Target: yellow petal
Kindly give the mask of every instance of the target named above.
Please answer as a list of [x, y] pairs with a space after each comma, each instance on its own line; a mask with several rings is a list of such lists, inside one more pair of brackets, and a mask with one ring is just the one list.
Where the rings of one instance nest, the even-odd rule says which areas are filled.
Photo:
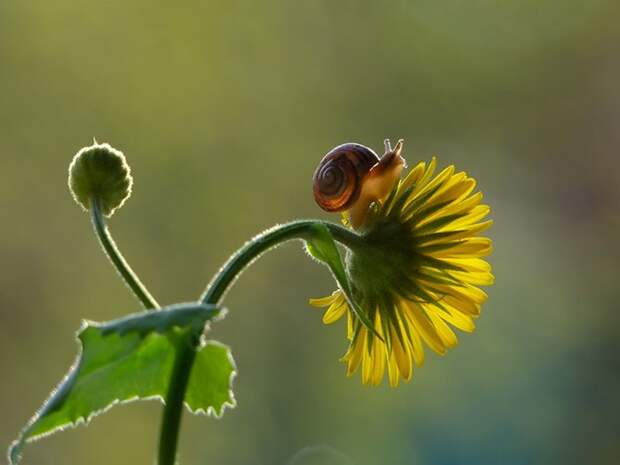
[[413, 327], [411, 334], [412, 352], [415, 363], [419, 366], [423, 366], [425, 358], [425, 354], [420, 335]]
[[425, 162], [420, 162], [410, 171], [402, 181], [400, 185], [401, 192], [405, 191], [420, 179], [424, 173], [426, 164]]
[[[428, 182], [425, 186], [421, 186], [419, 190], [416, 189], [410, 198], [412, 200], [425, 194], [443, 184], [449, 182], [449, 180], [452, 176], [454, 172], [454, 166], [450, 165], [442, 170], [432, 181]], [[436, 190], [438, 191], [427, 200], [427, 204], [431, 205], [430, 204], [430, 199], [443, 189], [444, 186]]]
[[347, 361], [347, 376], [352, 376], [358, 368], [363, 355], [366, 351], [365, 348], [366, 344], [367, 330], [365, 327], [360, 330], [358, 337], [353, 341], [343, 359], [343, 360]]
[[373, 368], [373, 359], [369, 352], [367, 348], [369, 343], [366, 343], [363, 351], [362, 358], [362, 384], [369, 384], [371, 381], [372, 372]]
[[467, 226], [465, 226], [461, 229], [452, 229], [452, 226], [449, 230], [438, 232], [433, 232], [419, 236], [419, 245], [429, 245], [438, 244], [444, 242], [449, 242], [461, 239], [472, 237], [492, 226], [494, 220], [489, 220], [485, 222]]
[[472, 271], [464, 272], [453, 271], [449, 274], [462, 282], [474, 285], [487, 286], [494, 284], [494, 276], [489, 272], [474, 272]]
[[318, 307], [324, 307], [329, 306], [336, 302], [339, 299], [343, 300], [342, 292], [338, 290], [333, 293], [329, 296], [321, 298], [312, 298], [308, 300], [311, 306]]
[[411, 356], [407, 348], [403, 346], [395, 331], [392, 328], [392, 335], [393, 353], [392, 355], [395, 359], [399, 370], [402, 376], [406, 380], [410, 380], [412, 373], [412, 363]]
[[390, 387], [397, 387], [399, 383], [399, 370], [395, 359], [394, 354], [392, 354], [389, 361], [388, 366], [388, 374]]
[[406, 318], [405, 312], [407, 311], [404, 307], [404, 302], [400, 302], [397, 308], [398, 314], [398, 318], [401, 329], [401, 334], [406, 335], [409, 340], [410, 346], [409, 348], [414, 361], [418, 366], [422, 366], [424, 362], [424, 351], [418, 330], [411, 324], [410, 320]]
[[446, 229], [455, 230], [463, 228], [478, 222], [488, 215], [490, 211], [490, 207], [484, 204], [475, 206], [467, 215], [449, 224], [449, 227], [443, 228]]
[[476, 304], [482, 304], [487, 300], [488, 296], [484, 291], [474, 286], [466, 285], [455, 287], [455, 286], [431, 283], [423, 281], [426, 287], [443, 296], [444, 299], [452, 300], [458, 304], [462, 302], [470, 302]]
[[[369, 381], [372, 385], [378, 385], [382, 379], [385, 368], [386, 347], [383, 341], [376, 337], [374, 337], [372, 343], [372, 347], [369, 354], [371, 361], [370, 365]], [[375, 311], [374, 327], [380, 336], [384, 337], [381, 320], [381, 315], [380, 311]], [[368, 351], [366, 351], [367, 355]]]
[[477, 182], [472, 178], [468, 178], [463, 171], [452, 176], [452, 178], [428, 201], [432, 203], [440, 203], [459, 200], [464, 198], [472, 192]]
[[478, 272], [491, 272], [491, 266], [488, 262], [483, 259], [479, 258], [451, 258], [446, 260], [446, 262], [452, 264], [461, 268], [467, 271]]
[[[403, 221], [409, 221], [413, 216], [420, 215], [421, 210], [427, 211], [439, 204], [445, 204], [433, 213], [427, 213], [427, 217], [433, 219], [442, 215], [445, 209], [449, 206], [465, 197], [469, 193], [463, 193], [471, 183], [462, 183], [467, 176], [462, 172], [452, 176], [444, 182], [442, 186], [438, 187], [432, 195], [421, 204], [417, 205], [411, 198], [407, 201], [406, 205], [402, 210], [402, 217]], [[418, 198], [423, 195], [438, 184], [433, 181], [430, 186], [430, 184], [419, 193], [416, 198]]]
[[409, 322], [419, 333], [424, 342], [434, 351], [440, 355], [445, 354], [446, 348], [442, 340], [438, 335], [428, 316], [424, 314], [417, 303], [412, 303], [403, 301], [403, 306], [406, 310], [405, 314], [409, 320]]
[[332, 304], [324, 314], [322, 319], [324, 324], [332, 324], [343, 316], [345, 312], [348, 308], [346, 302], [339, 303], [337, 302]]
[[351, 311], [347, 311], [347, 337], [350, 341], [353, 337], [354, 331], [353, 317]]
[[[473, 258], [486, 256], [492, 253], [492, 243], [489, 238], [479, 237], [470, 238], [450, 244], [438, 244], [430, 246], [425, 246], [420, 249], [421, 253], [429, 255], [435, 258], [452, 257], [460, 257], [465, 256]], [[444, 247], [439, 246], [444, 245]]]
[[[442, 217], [454, 215], [467, 215], [480, 203], [483, 197], [483, 193], [479, 192], [462, 201], [452, 203], [439, 211], [417, 222], [415, 228], [419, 229], [423, 227], [427, 224], [433, 221], [438, 220]], [[452, 229], [456, 229], [453, 224], [457, 221], [461, 220], [461, 218], [457, 218], [452, 222], [442, 226], [439, 230]]]
[[385, 345], [382, 341], [375, 339], [372, 351], [373, 362], [372, 383], [374, 386], [379, 385], [383, 377], [385, 369], [386, 354], [386, 350]]
[[446, 347], [451, 348], [457, 345], [458, 340], [455, 334], [452, 330], [437, 314], [437, 313], [432, 306], [423, 305], [426, 311], [426, 313], [431, 320], [433, 325], [436, 329], [437, 333]]
[[444, 299], [432, 306], [434, 309], [437, 315], [447, 322], [459, 329], [466, 332], [471, 332], [476, 328], [471, 316], [463, 312], [459, 311], [454, 307], [450, 305]]
[[436, 165], [436, 157], [433, 156], [429, 164], [424, 173], [417, 183], [415, 187], [411, 193], [406, 203], [408, 204], [416, 198], [420, 192], [427, 184], [430, 180], [434, 172]]

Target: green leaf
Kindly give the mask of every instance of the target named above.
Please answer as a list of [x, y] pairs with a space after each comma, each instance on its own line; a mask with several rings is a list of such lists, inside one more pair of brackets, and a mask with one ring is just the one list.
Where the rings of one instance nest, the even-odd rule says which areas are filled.
[[[24, 444], [68, 427], [87, 423], [96, 415], [104, 412], [118, 402], [129, 402], [139, 399], [162, 399], [167, 392], [177, 348], [202, 331], [206, 323], [223, 313], [213, 305], [195, 303], [172, 305], [160, 310], [140, 313], [105, 323], [85, 322], [77, 335], [82, 348], [76, 361], [65, 377], [26, 426], [9, 450], [9, 464], [18, 463]], [[221, 416], [225, 407], [233, 407], [235, 403], [231, 388], [235, 367], [228, 348], [218, 343], [201, 340], [186, 394], [186, 407], [193, 413], [201, 412]]]
[[230, 351], [228, 347], [216, 341], [208, 341], [200, 350], [196, 356], [185, 397], [186, 407], [193, 413], [212, 414], [216, 417], [221, 417], [226, 407], [232, 407], [236, 405], [232, 390], [232, 381], [236, 373], [236, 367]]
[[353, 297], [351, 287], [338, 249], [328, 228], [322, 224], [318, 223], [312, 226], [312, 230], [311, 237], [306, 240], [306, 247], [309, 253], [315, 258], [328, 266], [345, 297], [349, 306], [357, 317], [368, 330], [380, 339], [384, 340], [376, 331], [367, 316], [358, 306]]

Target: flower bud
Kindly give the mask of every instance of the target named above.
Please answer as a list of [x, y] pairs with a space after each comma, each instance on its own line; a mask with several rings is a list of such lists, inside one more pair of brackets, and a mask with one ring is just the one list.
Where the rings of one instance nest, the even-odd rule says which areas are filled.
[[95, 142], [92, 146], [82, 148], [74, 157], [69, 167], [69, 175], [68, 184], [74, 198], [85, 210], [89, 210], [92, 200], [98, 199], [101, 210], [105, 216], [111, 216], [117, 208], [120, 208], [131, 193], [132, 179], [129, 166], [122, 152], [115, 149], [108, 144], [99, 144]]

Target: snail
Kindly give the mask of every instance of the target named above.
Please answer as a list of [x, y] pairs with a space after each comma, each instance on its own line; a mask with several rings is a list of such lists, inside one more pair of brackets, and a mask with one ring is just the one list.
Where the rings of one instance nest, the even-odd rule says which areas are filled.
[[352, 227], [357, 229], [364, 224], [368, 208], [372, 202], [380, 201], [387, 197], [401, 173], [406, 164], [401, 155], [404, 140], [399, 140], [393, 149], [388, 139], [385, 139], [385, 153], [381, 158], [371, 149], [358, 143], [348, 143], [337, 146], [327, 153], [320, 162], [313, 175], [313, 191], [315, 200], [322, 209], [329, 212], [348, 211]]

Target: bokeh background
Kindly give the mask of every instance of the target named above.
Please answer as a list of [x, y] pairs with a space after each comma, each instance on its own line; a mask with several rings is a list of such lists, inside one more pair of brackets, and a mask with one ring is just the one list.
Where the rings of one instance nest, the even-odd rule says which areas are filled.
[[[349, 140], [381, 149], [383, 137], [406, 138], [406, 157], [412, 163], [438, 153], [443, 164], [454, 163], [478, 179], [497, 222], [490, 232], [497, 248], [491, 259], [497, 278], [474, 335], [463, 335], [457, 348], [443, 358], [431, 355], [411, 383], [396, 389], [363, 387], [357, 378], [347, 379], [338, 358], [346, 348], [343, 325], [323, 327], [318, 310], [308, 307], [307, 297], [324, 295], [334, 287], [328, 272], [305, 257], [300, 244], [289, 244], [263, 258], [239, 280], [226, 299], [230, 316], [213, 328], [212, 336], [232, 346], [240, 373], [235, 383], [238, 406], [220, 420], [185, 416], [181, 442], [182, 464], [192, 465], [616, 464], [620, 453], [620, 391], [618, 273], [620, 254], [620, 2], [612, 0], [432, 1], [359, 2], [149, 1], [0, 1], [0, 395], [0, 446], [7, 446], [75, 358], [76, 345], [72, 337], [82, 318], [106, 320], [140, 309], [98, 249], [86, 215], [72, 202], [66, 186], [66, 169], [74, 152], [93, 141], [109, 142], [125, 152], [135, 175], [134, 195], [110, 223], [123, 252], [162, 303], [195, 299], [226, 257], [252, 235], [275, 223], [302, 217], [330, 218], [313, 204], [310, 182], [315, 165], [329, 148]], [[27, 448], [24, 464], [152, 464], [160, 417], [160, 405], [146, 401], [116, 408], [87, 426], [50, 437]]]

